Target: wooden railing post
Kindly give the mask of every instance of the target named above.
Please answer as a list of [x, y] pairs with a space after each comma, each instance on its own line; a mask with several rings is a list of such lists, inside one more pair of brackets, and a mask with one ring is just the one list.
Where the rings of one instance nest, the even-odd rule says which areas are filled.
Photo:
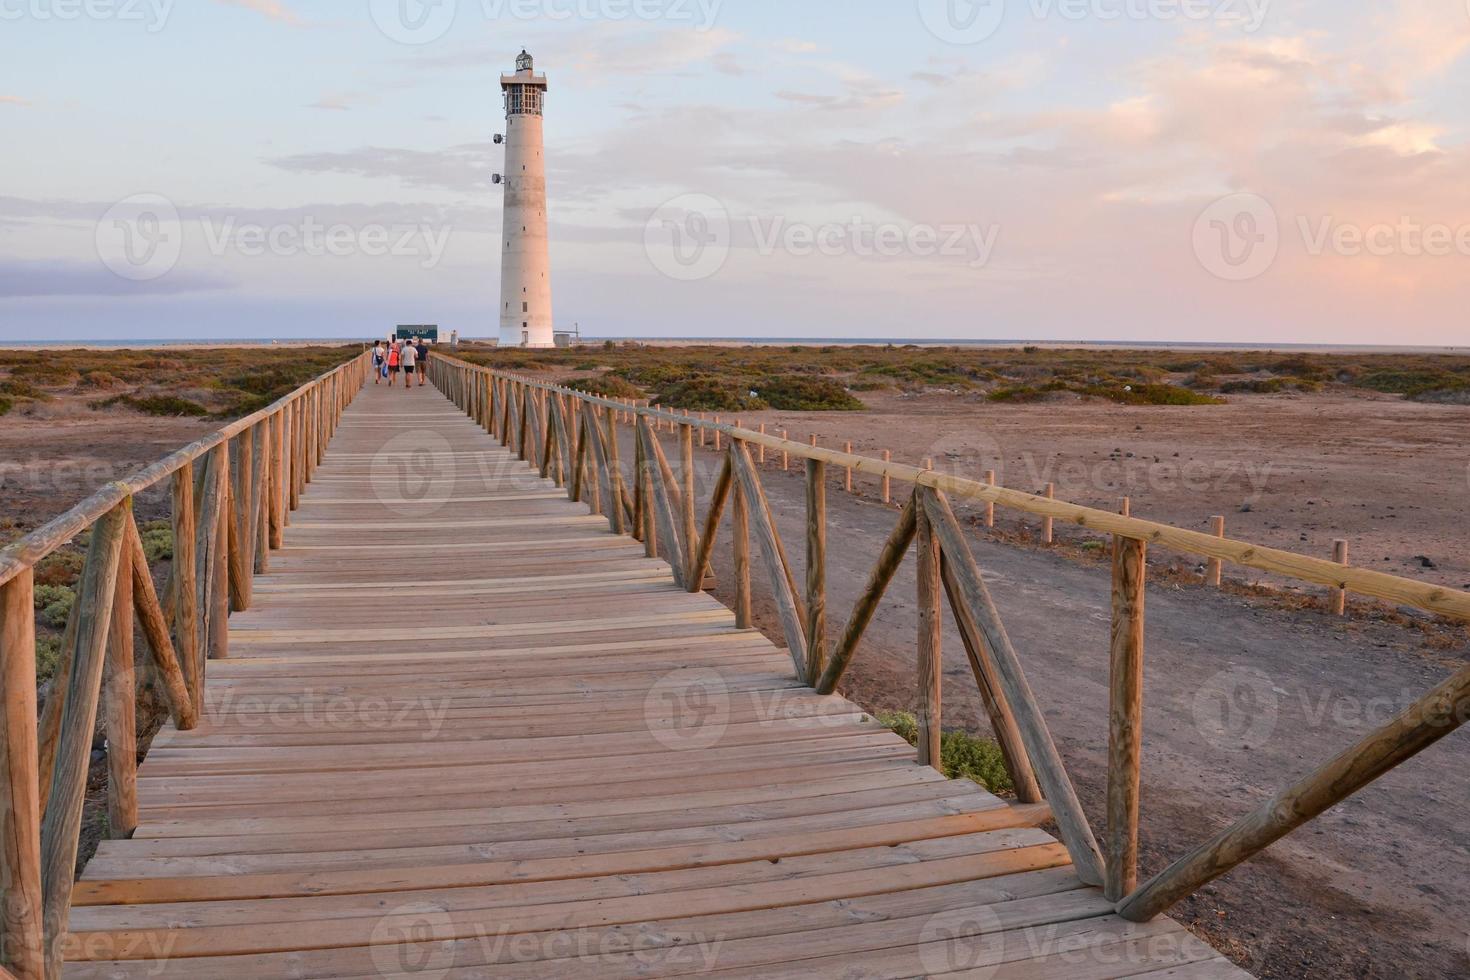
[[271, 549], [278, 550], [284, 546], [284, 530], [286, 525], [285, 454], [285, 418], [284, 409], [272, 415], [270, 422], [271, 433], [270, 510], [269, 516], [270, 536], [269, 545]]
[[737, 628], [750, 629], [753, 623], [752, 607], [750, 551], [750, 516], [749, 503], [741, 486], [737, 482], [733, 484], [732, 539], [733, 545], [734, 606]]
[[[697, 485], [693, 445], [693, 427], [686, 423], [681, 423], [678, 427], [680, 451], [682, 485], [680, 491], [681, 515], [686, 558], [694, 561], [701, 550], [697, 525], [696, 506]], [[690, 592], [702, 591], [705, 570], [703, 566], [696, 568], [691, 565], [687, 572], [687, 586]]]
[[[1332, 610], [1336, 616], [1347, 616], [1347, 599], [1348, 593], [1346, 588], [1334, 588], [1330, 591]], [[1334, 560], [1338, 565], [1349, 566], [1349, 542], [1344, 539], [1339, 539], [1334, 542]]]
[[1145, 597], [1147, 544], [1141, 540], [1118, 537], [1114, 543], [1112, 587], [1112, 608], [1106, 858], [1106, 896], [1112, 901], [1119, 901], [1137, 886], [1143, 716]]
[[934, 767], [942, 772], [942, 628], [940, 546], [925, 508], [919, 507], [916, 514], [917, 603], [918, 607], [917, 670], [919, 694], [917, 718], [918, 724], [918, 757], [920, 764]]
[[807, 682], [814, 687], [818, 684], [825, 668], [826, 600], [826, 536], [827, 528], [826, 463], [809, 458], [806, 462], [806, 594]]
[[746, 443], [737, 439], [731, 439], [732, 468], [747, 501], [775, 600], [778, 614], [798, 678], [805, 680], [808, 676], [804, 609], [774, 518]]
[[202, 639], [204, 644], [203, 656], [199, 661], [199, 682], [202, 693], [207, 660], [228, 657], [229, 581], [230, 577], [228, 540], [230, 520], [228, 507], [229, 485], [229, 454], [225, 445], [221, 445], [211, 452], [206, 468], [204, 498], [199, 517], [199, 544], [196, 557], [200, 571], [197, 585], [200, 595], [200, 607], [205, 623]]
[[188, 731], [197, 725], [197, 712], [184, 675], [182, 666], [170, 638], [167, 621], [154, 588], [145, 550], [135, 522], [128, 521], [124, 549], [132, 574], [133, 611], [153, 657], [153, 661], [174, 721], [179, 730]]
[[61, 952], [71, 901], [89, 762], [104, 669], [125, 525], [131, 503], [130, 497], [100, 519], [94, 527], [76, 601], [78, 605], [78, 625], [73, 648], [62, 654], [74, 659], [68, 680], [46, 809], [41, 828], [46, 977], [60, 976]]
[[[1212, 557], [1207, 560], [1206, 584], [1217, 588], [1221, 586], [1223, 581], [1223, 563], [1221, 559]], [[1226, 531], [1226, 520], [1224, 516], [1216, 516], [1211, 519], [1211, 534], [1218, 538], [1224, 538]]]
[[27, 568], [0, 588], [0, 964], [20, 980], [45, 980], [40, 833], [40, 797], [38, 765], [34, 582], [33, 570]]
[[196, 501], [194, 492], [196, 463], [190, 462], [172, 476], [173, 585], [174, 589], [173, 635], [193, 707], [197, 710], [202, 707], [202, 687], [198, 664], [200, 657], [200, 619], [201, 609], [197, 587], [198, 578]]
[[703, 591], [705, 575], [709, 567], [720, 525], [733, 483], [733, 474], [729, 454], [724, 454], [721, 470], [714, 487], [702, 535], [698, 537], [699, 546], [691, 557], [692, 561], [689, 567], [688, 592], [695, 593]]
[[107, 808], [109, 837], [126, 840], [136, 830], [138, 822], [137, 779], [136, 683], [134, 637], [134, 571], [128, 531], [132, 529], [133, 519], [130, 512], [125, 521], [111, 606], [103, 691], [101, 705], [107, 742], [108, 784]]

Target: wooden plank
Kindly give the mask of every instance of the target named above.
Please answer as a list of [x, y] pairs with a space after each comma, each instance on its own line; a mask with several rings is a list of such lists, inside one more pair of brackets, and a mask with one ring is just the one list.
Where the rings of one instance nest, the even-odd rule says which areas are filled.
[[813, 687], [819, 683], [825, 668], [826, 642], [826, 541], [827, 523], [826, 478], [825, 464], [816, 460], [808, 460], [806, 468], [806, 606], [807, 680]]
[[133, 516], [129, 511], [124, 517], [111, 610], [100, 708], [107, 742], [108, 782], [107, 807], [109, 836], [126, 838], [136, 829], [138, 822], [137, 784], [137, 742], [136, 719], [137, 685], [135, 668], [134, 625], [133, 555], [128, 532], [136, 533]]
[[918, 624], [916, 647], [918, 699], [917, 705], [918, 757], [921, 764], [932, 766], [942, 772], [942, 627], [940, 551], [939, 542], [929, 520], [927, 508], [916, 508], [916, 565]]
[[38, 766], [34, 586], [33, 572], [27, 569], [0, 587], [0, 883], [0, 961], [20, 980], [42, 980], [44, 975]]
[[56, 976], [60, 962], [60, 938], [64, 935], [72, 891], [88, 768], [103, 674], [126, 520], [130, 518], [130, 497], [95, 524], [77, 596], [78, 614], [75, 646], [64, 654], [74, 660], [67, 686], [54, 767], [41, 832], [44, 909], [43, 918], [46, 941], [46, 976]]
[[173, 634], [177, 639], [177, 649], [192, 708], [196, 709], [202, 704], [201, 629], [201, 607], [198, 586], [197, 530], [194, 463], [190, 463], [174, 475], [171, 488], [172, 500], [171, 523], [173, 542], [172, 577], [174, 603], [172, 621]]
[[1146, 561], [1147, 546], [1144, 542], [1123, 538], [1114, 541], [1110, 662], [1109, 752], [1107, 812], [1107, 897], [1115, 903], [1137, 888], [1138, 846], [1142, 754]]

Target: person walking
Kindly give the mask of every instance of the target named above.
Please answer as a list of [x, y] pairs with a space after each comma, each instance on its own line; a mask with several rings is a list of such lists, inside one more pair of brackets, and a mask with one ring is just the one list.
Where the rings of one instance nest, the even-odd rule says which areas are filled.
[[429, 347], [427, 341], [423, 338], [419, 338], [416, 345], [418, 370], [419, 386], [423, 386], [427, 383]]
[[389, 375], [389, 385], [391, 389], [395, 384], [400, 370], [401, 360], [401, 353], [399, 344], [395, 343], [388, 349], [387, 359]]
[[375, 386], [380, 384], [382, 377], [386, 374], [385, 367], [386, 351], [382, 341], [378, 341], [373, 352], [373, 370]]
[[413, 341], [403, 343], [400, 359], [404, 374], [405, 389], [411, 389], [414, 385], [416, 369], [418, 358], [418, 350]]

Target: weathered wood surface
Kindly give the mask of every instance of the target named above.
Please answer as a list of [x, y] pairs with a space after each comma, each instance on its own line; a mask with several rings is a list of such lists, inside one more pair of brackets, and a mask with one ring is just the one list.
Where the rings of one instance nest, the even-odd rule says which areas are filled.
[[[668, 566], [561, 494], [529, 467], [436, 393], [369, 387], [350, 407], [248, 610], [230, 619], [230, 659], [211, 661], [207, 711], [196, 731], [163, 730], [139, 773], [140, 825], [132, 841], [105, 841], [75, 889], [66, 976], [205, 978], [431, 976], [643, 977], [681, 974], [902, 977], [975, 968], [997, 976], [1065, 975], [1078, 962], [1099, 977], [1173, 969], [1176, 976], [1232, 976], [1227, 963], [1170, 921], [1128, 924], [1074, 874], [1065, 849], [1039, 828], [1050, 808], [1013, 805], [919, 765], [914, 750], [841, 697], [820, 696], [792, 677], [788, 657], [708, 596], [678, 588]], [[416, 432], [430, 450], [430, 466], [412, 472], [393, 438]]]

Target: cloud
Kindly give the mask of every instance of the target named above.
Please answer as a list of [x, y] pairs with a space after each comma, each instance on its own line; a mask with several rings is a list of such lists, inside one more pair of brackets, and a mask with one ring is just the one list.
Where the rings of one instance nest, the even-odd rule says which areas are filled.
[[270, 164], [288, 172], [303, 174], [344, 174], [358, 177], [392, 179], [412, 187], [437, 187], [464, 192], [481, 192], [489, 189], [492, 161], [499, 160], [493, 143], [460, 144], [437, 151], [368, 146], [349, 151], [300, 154], [268, 160]]
[[800, 54], [815, 53], [823, 49], [816, 42], [788, 38], [776, 41], [774, 45], [778, 50], [793, 54]]
[[0, 95], [0, 104], [6, 104], [27, 107], [33, 105], [29, 100], [18, 96]]
[[293, 26], [305, 26], [305, 22], [293, 11], [277, 0], [214, 0], [216, 4], [238, 7], [255, 12], [269, 19]]
[[325, 95], [306, 107], [321, 110], [345, 112], [353, 108], [349, 101], [347, 96], [337, 95]]
[[226, 290], [234, 287], [235, 283], [220, 276], [177, 269], [158, 279], [145, 282], [130, 281], [116, 275], [99, 262], [13, 260], [0, 258], [0, 299], [62, 297], [167, 295]]

